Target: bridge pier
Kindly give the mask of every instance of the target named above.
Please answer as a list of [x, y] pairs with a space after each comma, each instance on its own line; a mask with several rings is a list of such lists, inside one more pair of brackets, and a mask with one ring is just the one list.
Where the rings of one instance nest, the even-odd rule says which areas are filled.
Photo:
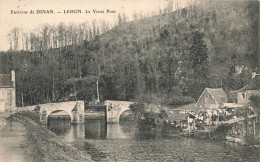
[[115, 101], [111, 100], [107, 100], [105, 101], [106, 109], [106, 119], [107, 123], [118, 123], [120, 118], [120, 115], [125, 111], [130, 110], [129, 106], [135, 102], [121, 101]]

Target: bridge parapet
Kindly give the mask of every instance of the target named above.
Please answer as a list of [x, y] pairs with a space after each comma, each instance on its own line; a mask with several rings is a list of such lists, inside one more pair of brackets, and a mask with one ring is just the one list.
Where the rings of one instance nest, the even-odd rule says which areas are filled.
[[40, 113], [40, 120], [42, 124], [47, 124], [47, 120], [49, 115], [54, 112], [59, 111], [63, 111], [67, 112], [71, 119], [71, 123], [83, 123], [85, 122], [84, 111], [84, 101], [67, 101], [69, 102], [52, 103], [42, 104], [29, 106], [19, 107], [13, 108], [9, 110], [13, 112], [12, 113], [23, 111], [33, 111], [38, 109], [39, 107]]
[[83, 123], [85, 122], [84, 117], [84, 101], [69, 101], [69, 102], [51, 103], [46, 104], [42, 104], [38, 105], [40, 108], [40, 120], [42, 124], [47, 124], [48, 117], [51, 113], [59, 111], [63, 111], [67, 112], [71, 119], [71, 123]]
[[16, 107], [9, 110], [13, 112], [12, 113], [23, 111], [29, 110], [27, 111], [33, 111], [37, 106], [38, 105], [34, 105], [32, 106], [28, 106], [20, 107]]
[[134, 103], [136, 102], [123, 101], [107, 100], [105, 102], [106, 107], [107, 121], [109, 123], [118, 123], [120, 118], [120, 115], [125, 111], [130, 110], [129, 106]]

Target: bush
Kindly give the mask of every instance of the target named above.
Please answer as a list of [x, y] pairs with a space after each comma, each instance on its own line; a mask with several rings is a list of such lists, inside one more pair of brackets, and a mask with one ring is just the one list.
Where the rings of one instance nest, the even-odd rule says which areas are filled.
[[168, 115], [166, 111], [164, 110], [160, 110], [159, 117], [160, 119], [164, 119], [168, 117]]
[[168, 105], [182, 105], [187, 104], [194, 103], [196, 102], [194, 98], [187, 96], [170, 95], [165, 93], [160, 93], [159, 95], [157, 94], [150, 94], [142, 96], [136, 101], [141, 102], [152, 104]]
[[136, 118], [144, 113], [144, 104], [142, 103], [133, 103], [135, 104], [131, 104], [129, 107], [131, 111], [132, 111], [135, 116], [136, 119], [138, 119]]
[[166, 99], [168, 95], [166, 94], [161, 94], [163, 93], [158, 94], [154, 93], [150, 93], [146, 94], [140, 95], [138, 99], [136, 99], [137, 102], [141, 102], [151, 104], [162, 104], [162, 102]]
[[260, 95], [251, 95], [249, 98], [250, 101], [253, 102], [254, 105], [256, 106], [260, 106]]

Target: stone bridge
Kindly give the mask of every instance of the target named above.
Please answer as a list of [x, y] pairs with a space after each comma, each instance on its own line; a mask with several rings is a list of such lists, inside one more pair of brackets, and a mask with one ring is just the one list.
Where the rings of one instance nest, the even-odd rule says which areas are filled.
[[67, 102], [53, 103], [43, 104], [37, 105], [36, 108], [38, 107], [40, 110], [40, 120], [42, 124], [47, 124], [48, 120], [48, 116], [52, 113], [58, 112], [60, 111], [64, 111], [70, 116], [71, 122], [72, 123], [83, 123], [85, 122], [84, 117], [84, 101], [69, 101]]
[[110, 123], [118, 123], [120, 118], [120, 115], [124, 112], [131, 109], [128, 107], [135, 102], [121, 101], [116, 101], [110, 100], [106, 100], [105, 102], [106, 108], [106, 112], [107, 122]]

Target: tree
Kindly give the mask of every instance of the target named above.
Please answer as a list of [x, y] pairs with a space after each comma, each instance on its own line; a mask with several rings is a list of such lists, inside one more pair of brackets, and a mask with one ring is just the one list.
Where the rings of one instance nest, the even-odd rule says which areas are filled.
[[259, 107], [260, 105], [260, 95], [251, 95], [249, 98], [250, 101], [253, 102], [254, 105]]
[[20, 36], [19, 38], [20, 31], [20, 28], [16, 27], [12, 29], [11, 32], [11, 38], [13, 42], [12, 45], [13, 43], [13, 49], [14, 51], [18, 51], [19, 49], [19, 40]]
[[122, 16], [121, 16], [119, 12], [118, 17], [118, 26], [122, 25], [124, 23], [123, 20]]
[[167, 112], [164, 110], [160, 110], [159, 117], [159, 118], [164, 119], [166, 119], [168, 116]]
[[251, 95], [249, 98], [250, 101], [252, 102], [253, 106], [258, 113], [258, 119], [260, 116], [260, 95], [259, 94], [257, 95]]
[[196, 31], [192, 33], [192, 45], [189, 51], [190, 51], [190, 60], [191, 68], [193, 69], [193, 73], [190, 79], [194, 80], [193, 81], [190, 85], [189, 89], [193, 91], [193, 96], [196, 100], [198, 98], [201, 93], [209, 84], [208, 85], [209, 72], [208, 53], [208, 51], [205, 43], [203, 39], [203, 34], [197, 31]]

